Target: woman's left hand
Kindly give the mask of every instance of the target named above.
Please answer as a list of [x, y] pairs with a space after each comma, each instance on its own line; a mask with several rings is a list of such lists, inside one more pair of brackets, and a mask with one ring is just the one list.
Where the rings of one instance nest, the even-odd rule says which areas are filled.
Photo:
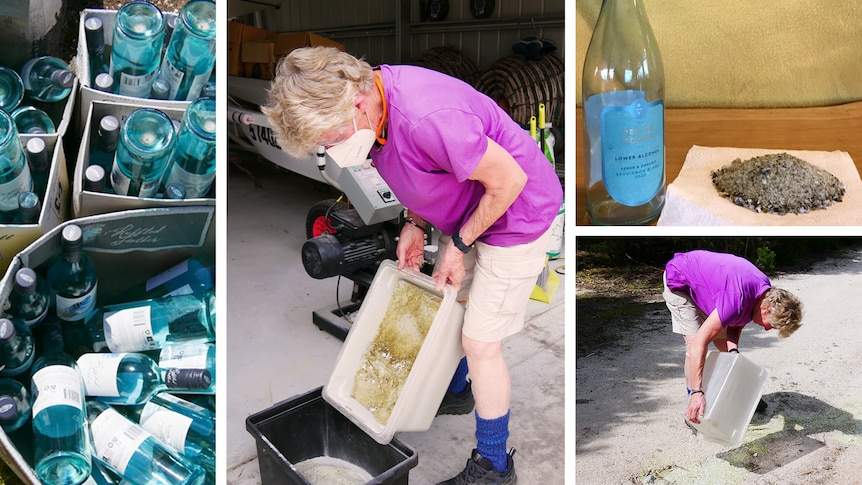
[[396, 249], [396, 256], [398, 259], [398, 270], [407, 268], [419, 271], [424, 261], [424, 255], [425, 233], [421, 229], [410, 224], [405, 224], [400, 234]]
[[432, 276], [436, 282], [436, 288], [439, 292], [447, 283], [453, 286], [456, 290], [460, 289], [460, 285], [466, 273], [463, 260], [464, 254], [455, 246], [453, 241], [450, 240], [447, 244], [438, 263], [437, 271]]

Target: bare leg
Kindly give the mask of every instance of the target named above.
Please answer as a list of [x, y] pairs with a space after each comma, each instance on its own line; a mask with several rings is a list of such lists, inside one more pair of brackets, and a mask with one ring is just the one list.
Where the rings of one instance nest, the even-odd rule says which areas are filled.
[[683, 335], [686, 347], [684, 366], [684, 372], [686, 384], [687, 389], [691, 389], [690, 360], [691, 360], [690, 345], [694, 337], [690, 336]]
[[511, 386], [509, 371], [502, 353], [502, 342], [481, 342], [462, 335], [462, 341], [468, 363], [476, 405], [476, 411], [482, 419], [493, 419], [505, 415], [509, 409]]

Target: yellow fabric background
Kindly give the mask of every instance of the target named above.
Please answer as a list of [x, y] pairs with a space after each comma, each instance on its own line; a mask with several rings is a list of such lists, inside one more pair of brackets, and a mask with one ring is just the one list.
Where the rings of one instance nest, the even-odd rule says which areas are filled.
[[[826, 106], [862, 100], [862, 1], [856, 0], [694, 0], [645, 0], [644, 5], [662, 54], [665, 70], [667, 107], [716, 107], [739, 108]], [[576, 0], [577, 105], [582, 106], [581, 81], [585, 55], [601, 5], [601, 0]]]

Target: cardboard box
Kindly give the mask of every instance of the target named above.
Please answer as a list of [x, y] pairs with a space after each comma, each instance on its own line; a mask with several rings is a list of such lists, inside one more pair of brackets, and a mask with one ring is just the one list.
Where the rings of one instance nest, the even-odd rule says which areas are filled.
[[[122, 123], [129, 114], [143, 106], [139, 105], [95, 100], [91, 104], [78, 153], [73, 177], [72, 206], [74, 217], [81, 217], [123, 210], [158, 207], [215, 206], [215, 198], [199, 198], [180, 200], [138, 197], [87, 191], [83, 187], [84, 172], [88, 165], [91, 143], [96, 139], [99, 121], [103, 116], [111, 114], [117, 117]], [[181, 121], [184, 113], [184, 108], [157, 108], [174, 120]]]
[[51, 154], [51, 167], [45, 193], [42, 199], [42, 210], [37, 224], [0, 224], [0, 271], [5, 271], [17, 253], [47, 232], [67, 219], [69, 214], [68, 202], [70, 190], [65, 152], [61, 138], [55, 134], [50, 135], [21, 135], [22, 143], [26, 144], [29, 139], [37, 137], [45, 140], [46, 148]]
[[[207, 265], [215, 261], [215, 223], [213, 207], [180, 207], [134, 210], [94, 216], [68, 221], [52, 229], [16, 255], [0, 281], [0, 302], [8, 302], [17, 269], [27, 266], [44, 275], [51, 261], [60, 250], [62, 229], [73, 222], [81, 227], [84, 237], [84, 250], [91, 259], [99, 277], [97, 304], [101, 306], [104, 302], [155, 275], [190, 257], [196, 257]], [[0, 429], [0, 458], [28, 485], [40, 485], [33, 468], [33, 456], [24, 456], [10, 437]]]
[[244, 66], [245, 76], [268, 80], [273, 78], [280, 58], [296, 48], [318, 46], [329, 46], [344, 50], [344, 45], [322, 36], [309, 32], [295, 32], [297, 33], [279, 34], [271, 38], [261, 40], [242, 42], [241, 55]]
[[[94, 89], [90, 86], [90, 68], [84, 24], [85, 19], [89, 16], [94, 16], [100, 18], [103, 24], [106, 47], [106, 55], [110, 55], [116, 10], [92, 9], [84, 9], [80, 14], [77, 56], [78, 75], [81, 85], [79, 100], [77, 106], [76, 127], [75, 134], [81, 136], [86, 123], [90, 105], [94, 100], [119, 102], [134, 105], [158, 108], [180, 109], [184, 110], [190, 105], [192, 101], [173, 101], [146, 99], [107, 93]], [[164, 17], [177, 16], [174, 12], [163, 12]]]
[[234, 76], [246, 76], [245, 68], [245, 64], [242, 58], [242, 51], [243, 43], [272, 39], [278, 35], [276, 33], [249, 25], [234, 21], [229, 21], [228, 26], [228, 74]]

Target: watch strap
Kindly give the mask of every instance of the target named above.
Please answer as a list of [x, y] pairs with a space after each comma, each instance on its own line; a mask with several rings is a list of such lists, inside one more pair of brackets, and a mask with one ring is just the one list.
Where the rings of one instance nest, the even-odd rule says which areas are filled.
[[464, 243], [460, 236], [459, 230], [456, 230], [451, 238], [456, 248], [460, 250], [462, 253], [466, 254], [470, 252], [476, 243], [469, 245], [469, 246]]

